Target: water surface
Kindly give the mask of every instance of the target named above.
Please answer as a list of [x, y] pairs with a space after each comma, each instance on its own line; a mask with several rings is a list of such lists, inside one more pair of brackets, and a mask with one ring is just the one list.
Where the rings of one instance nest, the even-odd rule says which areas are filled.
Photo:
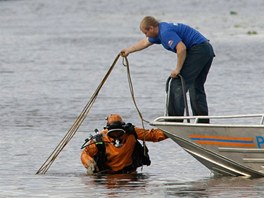
[[[113, 197], [127, 196], [156, 197], [263, 197], [263, 179], [230, 178], [226, 177], [216, 178], [203, 166], [184, 151], [170, 139], [159, 143], [148, 143], [152, 165], [144, 168], [137, 175], [87, 176], [80, 162], [80, 148], [83, 142], [95, 128], [102, 129], [105, 123], [104, 118], [110, 113], [119, 113], [127, 121], [139, 126], [141, 123], [130, 97], [125, 68], [119, 61], [100, 93], [88, 116], [74, 137], [55, 161], [46, 175], [34, 175], [63, 137], [86, 104], [121, 49], [130, 45], [143, 37], [138, 28], [140, 20], [146, 15], [154, 15], [163, 20], [183, 22], [197, 28], [209, 38], [215, 49], [216, 56], [206, 84], [210, 114], [217, 115], [263, 113], [264, 84], [263, 53], [264, 36], [263, 15], [264, 2], [259, 0], [249, 1], [244, 0], [232, 1], [190, 1], [176, 2], [171, 0], [165, 1], [146, 1], [139, 3], [135, 1], [77, 0], [8, 0], [0, 2], [0, 84], [1, 88], [0, 103], [0, 125], [1, 129], [0, 150], [0, 197], [84, 197], [88, 196]], [[141, 53], [136, 53], [129, 56], [132, 77], [137, 103], [145, 119], [150, 121], [164, 114], [165, 96], [164, 90], [166, 78], [175, 65], [175, 55], [162, 49], [162, 46], [154, 46]], [[248, 34], [254, 31], [258, 34]]]

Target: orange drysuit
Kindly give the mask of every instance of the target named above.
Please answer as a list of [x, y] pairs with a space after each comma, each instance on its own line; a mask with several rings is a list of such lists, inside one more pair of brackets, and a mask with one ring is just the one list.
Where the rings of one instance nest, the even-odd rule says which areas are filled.
[[[113, 141], [114, 140], [107, 135], [108, 130], [106, 129], [101, 132], [102, 135], [103, 133], [102, 139], [105, 144], [106, 153], [107, 159], [106, 166], [107, 166], [114, 172], [120, 171], [121, 170], [126, 167], [130, 166], [132, 163], [132, 155], [136, 143], [136, 139], [134, 134], [124, 134], [122, 137], [122, 146], [120, 147], [115, 147], [112, 143]], [[156, 142], [161, 141], [167, 138], [167, 137], [161, 130], [157, 129], [146, 130], [139, 128], [135, 127], [135, 131], [137, 135], [138, 139], [148, 141]], [[98, 150], [95, 144], [93, 144], [93, 140], [91, 140], [82, 152], [81, 157], [82, 164], [86, 167], [87, 167], [88, 163], [91, 161], [98, 151]]]

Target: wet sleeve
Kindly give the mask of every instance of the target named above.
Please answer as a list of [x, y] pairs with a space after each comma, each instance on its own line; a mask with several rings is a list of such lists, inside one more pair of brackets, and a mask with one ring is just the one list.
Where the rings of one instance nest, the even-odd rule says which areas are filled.
[[157, 142], [167, 139], [167, 136], [159, 129], [149, 129], [151, 130], [145, 129], [146, 130], [139, 128], [135, 127], [135, 130], [137, 134], [138, 138], [138, 139], [148, 141]]
[[82, 163], [84, 166], [85, 168], [86, 166], [88, 161], [93, 160], [93, 158], [96, 154], [98, 151], [97, 147], [96, 146], [93, 142], [92, 140], [85, 148], [82, 152], [81, 155], [81, 159]]

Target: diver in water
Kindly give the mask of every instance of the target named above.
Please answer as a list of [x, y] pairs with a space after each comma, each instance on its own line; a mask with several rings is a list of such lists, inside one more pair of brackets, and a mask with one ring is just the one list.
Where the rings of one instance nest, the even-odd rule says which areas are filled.
[[143, 147], [139, 142], [138, 139], [146, 141], [158, 142], [166, 139], [168, 137], [159, 129], [144, 129], [136, 127], [130, 123], [124, 123], [120, 115], [116, 114], [110, 114], [107, 118], [107, 123], [105, 129], [88, 139], [83, 147], [84, 149], [81, 154], [81, 159], [82, 163], [87, 170], [87, 174], [100, 173], [111, 174], [130, 173], [135, 172], [137, 168], [145, 165], [149, 166], [151, 162], [148, 155], [148, 150], [144, 143]]

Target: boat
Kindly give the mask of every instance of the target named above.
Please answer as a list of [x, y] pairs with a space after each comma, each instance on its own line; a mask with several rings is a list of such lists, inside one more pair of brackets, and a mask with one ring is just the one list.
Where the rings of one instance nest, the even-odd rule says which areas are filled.
[[[159, 117], [154, 120], [150, 124], [162, 130], [170, 138], [186, 151], [214, 173], [214, 174], [226, 176], [242, 176], [252, 178], [264, 177], [264, 114], [249, 114], [245, 115], [208, 116], [165, 116]], [[207, 120], [210, 119], [210, 124], [201, 123], [202, 120]]]

